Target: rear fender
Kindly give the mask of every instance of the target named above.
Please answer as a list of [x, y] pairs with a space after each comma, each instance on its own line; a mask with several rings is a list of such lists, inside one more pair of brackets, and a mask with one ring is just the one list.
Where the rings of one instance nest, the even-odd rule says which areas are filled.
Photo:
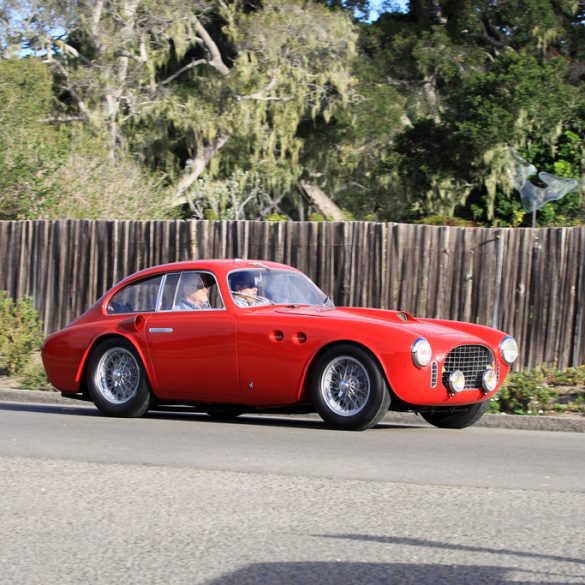
[[135, 337], [123, 331], [120, 331], [114, 334], [109, 332], [98, 335], [93, 339], [84, 353], [75, 378], [76, 383], [81, 384], [84, 378], [89, 357], [98, 344], [107, 339], [121, 338], [127, 340], [134, 347], [140, 358], [144, 367], [151, 389], [155, 394], [158, 389], [157, 381], [149, 359], [147, 347], [141, 347]]

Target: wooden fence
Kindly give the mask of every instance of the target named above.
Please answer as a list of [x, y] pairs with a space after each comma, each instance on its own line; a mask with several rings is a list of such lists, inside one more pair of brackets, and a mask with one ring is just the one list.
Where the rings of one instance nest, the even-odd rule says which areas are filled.
[[153, 221], [149, 222], [64, 220], [60, 221], [0, 222], [0, 288], [15, 298], [30, 295], [44, 320], [46, 333], [58, 329], [84, 311], [113, 284], [132, 272], [156, 264], [193, 258], [250, 258], [275, 260], [295, 266], [307, 273], [338, 305], [367, 306], [405, 310], [419, 316], [470, 321], [500, 328], [514, 335], [521, 344], [521, 366], [529, 368], [546, 363], [564, 367], [585, 363], [585, 228], [513, 229], [461, 228], [363, 222], [283, 223], [235, 221]]

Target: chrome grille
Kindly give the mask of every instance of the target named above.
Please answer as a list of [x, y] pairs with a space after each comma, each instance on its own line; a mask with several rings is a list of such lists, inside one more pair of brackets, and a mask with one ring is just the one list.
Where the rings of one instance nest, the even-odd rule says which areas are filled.
[[486, 347], [479, 345], [463, 345], [455, 348], [448, 353], [444, 363], [442, 378], [442, 383], [449, 390], [449, 376], [453, 371], [458, 370], [462, 371], [465, 377], [465, 385], [464, 390], [477, 389], [482, 388], [482, 376], [488, 366], [493, 367], [494, 363], [493, 353]]

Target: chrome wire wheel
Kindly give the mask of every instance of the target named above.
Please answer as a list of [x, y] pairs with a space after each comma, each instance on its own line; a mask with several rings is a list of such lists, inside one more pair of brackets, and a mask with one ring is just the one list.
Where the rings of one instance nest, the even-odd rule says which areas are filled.
[[97, 365], [94, 377], [95, 387], [104, 399], [111, 404], [120, 405], [126, 403], [136, 395], [141, 380], [140, 367], [134, 355], [128, 350], [122, 347], [114, 347], [104, 352]]
[[330, 361], [325, 368], [321, 377], [320, 391], [324, 402], [331, 411], [341, 416], [349, 417], [357, 414], [365, 408], [369, 400], [371, 389], [370, 377], [364, 365], [358, 360], [349, 356], [339, 356]]

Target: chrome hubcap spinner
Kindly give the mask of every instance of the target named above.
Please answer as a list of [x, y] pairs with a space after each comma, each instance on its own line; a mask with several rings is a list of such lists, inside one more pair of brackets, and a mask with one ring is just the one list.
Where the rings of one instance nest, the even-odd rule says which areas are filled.
[[328, 407], [337, 414], [343, 416], [352, 416], [360, 412], [367, 404], [371, 389], [370, 376], [361, 362], [351, 356], [339, 356], [331, 361], [325, 369], [321, 378], [321, 395]]
[[105, 400], [113, 404], [122, 404], [133, 398], [137, 392], [140, 380], [140, 369], [135, 357], [129, 350], [121, 347], [116, 347], [108, 350], [103, 354], [98, 363], [94, 377], [95, 387]]

